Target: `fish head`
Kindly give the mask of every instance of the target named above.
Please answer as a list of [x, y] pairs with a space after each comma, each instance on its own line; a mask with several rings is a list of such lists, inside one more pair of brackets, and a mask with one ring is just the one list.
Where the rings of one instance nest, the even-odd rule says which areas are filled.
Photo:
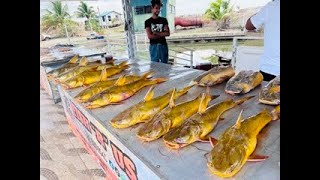
[[73, 80], [69, 80], [62, 83], [61, 84], [64, 88], [69, 89], [76, 87], [78, 87], [78, 83], [77, 79], [71, 79]]
[[201, 132], [200, 126], [196, 125], [198, 124], [191, 123], [187, 123], [177, 128], [172, 130], [167, 134], [163, 137], [166, 146], [171, 149], [178, 149], [188, 145], [196, 141], [197, 141], [200, 136]]
[[144, 126], [140, 128], [137, 134], [138, 138], [139, 138], [144, 141], [150, 141], [155, 140], [159, 138], [163, 135], [168, 132], [171, 126], [171, 121], [164, 117], [165, 118], [160, 118], [164, 116], [159, 115], [158, 118], [148, 122], [149, 123], [144, 124]]
[[242, 86], [241, 86], [238, 84], [227, 84], [225, 89], [226, 93], [233, 95], [233, 94], [237, 94], [241, 93], [243, 89]]
[[241, 168], [247, 160], [246, 155], [247, 157], [246, 150], [247, 146], [243, 137], [236, 128], [232, 128], [229, 132], [229, 135], [233, 134], [233, 137], [237, 135], [237, 138], [231, 138], [231, 136], [229, 136], [225, 138], [219, 139], [218, 143], [214, 146], [208, 158], [207, 163], [209, 170], [214, 174], [218, 176], [226, 178], [226, 177], [230, 177], [234, 176], [237, 172], [239, 172]]
[[102, 94], [104, 95], [99, 95], [95, 96], [88, 100], [90, 101], [86, 106], [86, 108], [91, 109], [102, 107], [107, 105], [110, 104], [112, 97], [108, 94]]
[[84, 102], [90, 99], [94, 94], [92, 91], [84, 91], [80, 93], [76, 96], [75, 95], [75, 100], [78, 102]]
[[112, 126], [112, 127], [117, 128], [124, 128], [129, 127], [132, 123], [132, 114], [129, 112], [125, 111], [121, 113], [111, 120], [110, 122]]

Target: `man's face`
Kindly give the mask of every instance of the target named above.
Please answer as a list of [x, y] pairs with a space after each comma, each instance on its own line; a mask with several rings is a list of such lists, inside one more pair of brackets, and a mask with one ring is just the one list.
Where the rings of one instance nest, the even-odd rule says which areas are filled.
[[157, 16], [159, 16], [160, 10], [160, 6], [159, 5], [155, 5], [152, 9], [152, 13]]

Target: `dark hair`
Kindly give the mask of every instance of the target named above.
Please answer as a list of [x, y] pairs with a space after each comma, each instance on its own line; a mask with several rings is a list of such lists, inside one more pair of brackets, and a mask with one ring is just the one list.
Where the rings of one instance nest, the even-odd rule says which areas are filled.
[[154, 7], [155, 5], [159, 5], [161, 8], [163, 5], [161, 1], [162, 0], [151, 0], [151, 6]]

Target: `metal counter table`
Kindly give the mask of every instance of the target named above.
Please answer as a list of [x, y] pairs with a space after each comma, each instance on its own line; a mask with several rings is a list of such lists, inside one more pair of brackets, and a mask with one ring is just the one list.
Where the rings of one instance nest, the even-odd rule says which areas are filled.
[[[197, 142], [178, 151], [168, 149], [164, 144], [162, 138], [152, 142], [142, 142], [136, 137], [136, 133], [140, 125], [125, 129], [113, 129], [108, 121], [127, 108], [141, 101], [150, 87], [146, 87], [130, 98], [126, 100], [120, 105], [112, 105], [102, 108], [90, 110], [74, 101], [73, 97], [84, 88], [80, 88], [73, 90], [65, 90], [59, 86], [59, 90], [69, 124], [74, 133], [82, 140], [86, 148], [95, 158], [100, 164], [106, 172], [108, 179], [138, 179], [142, 180], [167, 179], [192, 180], [221, 179], [214, 175], [210, 174], [206, 164], [206, 159], [204, 155], [212, 149], [209, 143]], [[230, 179], [267, 179], [269, 180], [280, 179], [280, 121], [273, 121], [263, 129], [258, 137], [258, 143], [255, 153], [270, 156], [267, 160], [260, 162], [247, 162], [240, 172]], [[139, 74], [151, 70], [155, 72], [154, 77], [169, 77], [168, 81], [157, 85], [155, 89], [155, 96], [162, 95], [175, 87], [179, 89], [188, 86], [189, 82], [204, 71], [172, 66], [165, 64], [139, 61], [137, 62], [131, 62], [131, 72]], [[261, 110], [266, 108], [270, 110], [274, 107], [258, 103], [258, 93], [262, 86], [260, 86], [244, 96], [257, 95], [245, 103], [226, 112], [223, 116], [225, 120], [219, 122], [211, 134], [214, 137], [218, 138], [221, 133], [227, 128], [235, 124], [237, 118], [242, 108], [244, 110], [243, 119], [256, 114]], [[179, 98], [175, 104], [196, 98], [200, 93], [205, 92], [206, 88], [200, 87], [193, 87], [187, 94]], [[210, 105], [221, 101], [231, 96], [224, 93], [225, 83], [210, 88], [212, 94], [220, 94], [220, 97], [210, 102]], [[243, 96], [233, 96], [237, 99]]]

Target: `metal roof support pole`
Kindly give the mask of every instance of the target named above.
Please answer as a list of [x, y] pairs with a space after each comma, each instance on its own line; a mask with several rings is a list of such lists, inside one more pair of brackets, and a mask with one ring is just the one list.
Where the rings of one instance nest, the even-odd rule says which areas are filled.
[[125, 22], [125, 28], [127, 41], [127, 45], [129, 58], [134, 60], [135, 59], [137, 58], [136, 42], [134, 29], [133, 22], [133, 17], [131, 3], [132, 0], [122, 0], [123, 9]]

